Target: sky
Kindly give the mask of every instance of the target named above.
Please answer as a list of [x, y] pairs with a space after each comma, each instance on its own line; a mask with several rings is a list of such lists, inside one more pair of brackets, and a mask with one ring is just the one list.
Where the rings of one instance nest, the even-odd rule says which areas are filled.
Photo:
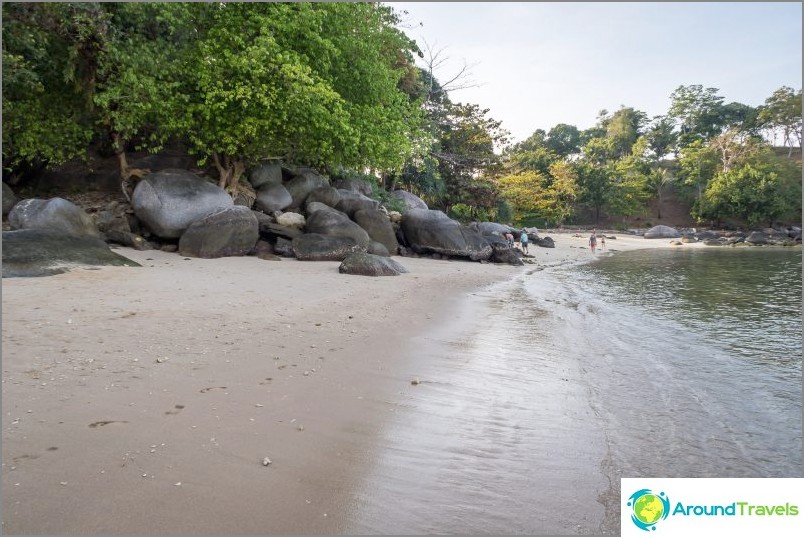
[[651, 117], [668, 112], [671, 93], [682, 84], [717, 88], [724, 101], [759, 106], [779, 87], [802, 88], [802, 5], [798, 2], [689, 2], [552, 3], [543, 2], [385, 2], [402, 15], [401, 29], [423, 48], [427, 46], [449, 60], [434, 73], [439, 80], [451, 79], [463, 65], [470, 65], [471, 79], [478, 86], [451, 92], [451, 101], [478, 104], [512, 134], [513, 141], [522, 141], [539, 128], [547, 131], [558, 123], [567, 123], [585, 129], [594, 126], [600, 110], [616, 111], [623, 105], [641, 110]]

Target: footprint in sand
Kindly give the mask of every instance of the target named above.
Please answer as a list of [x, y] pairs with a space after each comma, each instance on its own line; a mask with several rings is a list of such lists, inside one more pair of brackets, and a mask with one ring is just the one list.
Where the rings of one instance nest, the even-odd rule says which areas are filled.
[[200, 390], [200, 393], [206, 393], [211, 390], [216, 389], [220, 389], [224, 390], [228, 388], [227, 387], [223, 387], [217, 386], [219, 387], [210, 387], [204, 388]]
[[89, 428], [94, 428], [101, 427], [112, 424], [118, 424], [129, 423], [126, 421], [114, 421], [110, 420], [108, 421], [99, 421], [89, 424]]
[[178, 404], [174, 406], [175, 410], [171, 411], [166, 411], [165, 414], [168, 415], [174, 415], [179, 414], [180, 411], [186, 407], [183, 405]]

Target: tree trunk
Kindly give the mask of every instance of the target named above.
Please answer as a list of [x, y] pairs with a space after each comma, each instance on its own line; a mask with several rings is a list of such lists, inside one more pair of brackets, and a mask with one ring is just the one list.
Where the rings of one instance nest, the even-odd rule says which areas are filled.
[[112, 137], [115, 153], [118, 163], [121, 181], [121, 189], [127, 201], [130, 203], [136, 181], [132, 181], [132, 177], [141, 178], [150, 173], [150, 169], [131, 168], [127, 162], [125, 149], [125, 145], [120, 137], [119, 133], [112, 133]]
[[241, 189], [239, 183], [240, 178], [245, 171], [245, 164], [240, 160], [233, 160], [224, 154], [222, 160], [218, 153], [213, 153], [213, 158], [214, 164], [219, 174], [219, 179], [218, 186], [223, 189], [235, 200], [240, 190], [248, 190], [246, 189]]
[[657, 219], [661, 219], [662, 218], [661, 214], [662, 196], [661, 192], [658, 193], [657, 206]]

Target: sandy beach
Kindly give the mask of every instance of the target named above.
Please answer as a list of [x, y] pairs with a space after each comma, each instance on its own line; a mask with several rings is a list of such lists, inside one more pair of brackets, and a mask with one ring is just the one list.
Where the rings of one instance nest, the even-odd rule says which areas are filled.
[[[46, 278], [2, 280], [3, 533], [14, 534], [335, 534], [344, 533], [359, 506], [354, 493], [377, 454], [376, 435], [407, 391], [419, 389], [417, 361], [433, 338], [448, 339], [475, 314], [471, 297], [539, 266], [593, 258], [583, 238], [554, 232], [555, 249], [529, 247], [535, 263], [524, 267], [426, 259], [397, 258], [411, 273], [396, 277], [374, 278], [338, 274], [338, 262], [264, 261], [253, 257], [204, 260], [158, 251], [115, 250], [144, 267], [84, 269]], [[669, 247], [669, 240], [617, 235], [598, 256], [640, 248]]]

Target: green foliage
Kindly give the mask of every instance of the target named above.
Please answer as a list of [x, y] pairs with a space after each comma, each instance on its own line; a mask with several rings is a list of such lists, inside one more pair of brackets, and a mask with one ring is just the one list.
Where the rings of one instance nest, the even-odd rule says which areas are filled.
[[496, 212], [495, 221], [501, 223], [511, 223], [513, 218], [513, 210], [510, 204], [506, 200], [502, 199], [498, 199], [497, 207]]
[[792, 88], [784, 86], [777, 90], [766, 100], [764, 105], [759, 107], [756, 120], [759, 127], [775, 137], [781, 133], [784, 145], [790, 148], [789, 156], [796, 143], [801, 148], [802, 128], [802, 91], [795, 92]]

